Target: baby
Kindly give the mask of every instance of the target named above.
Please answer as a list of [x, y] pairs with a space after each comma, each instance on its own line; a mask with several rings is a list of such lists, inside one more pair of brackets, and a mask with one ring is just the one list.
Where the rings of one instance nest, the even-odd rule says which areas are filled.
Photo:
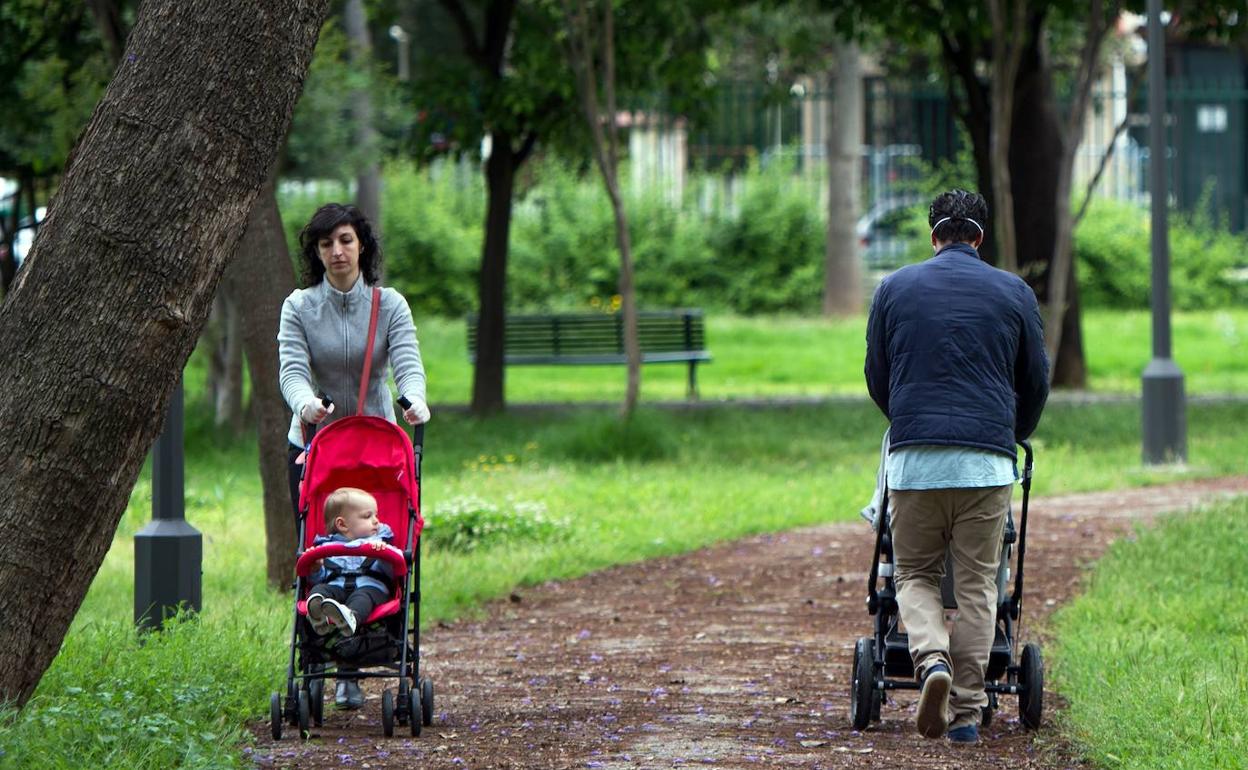
[[[388, 600], [392, 593], [393, 577], [390, 565], [386, 561], [362, 555], [328, 557], [320, 561], [309, 577], [313, 585], [307, 601], [307, 616], [315, 633], [324, 635], [335, 629], [348, 636], [354, 634], [378, 605]], [[364, 551], [381, 551], [393, 538], [393, 531], [378, 519], [376, 499], [361, 489], [344, 487], [336, 490], [327, 497], [324, 505], [326, 534], [315, 538], [313, 546], [329, 543], [355, 543]]]

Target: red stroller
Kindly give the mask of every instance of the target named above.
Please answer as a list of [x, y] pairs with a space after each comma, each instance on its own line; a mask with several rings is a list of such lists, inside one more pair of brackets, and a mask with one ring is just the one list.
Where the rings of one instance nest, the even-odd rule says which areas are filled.
[[[414, 441], [397, 425], [379, 417], [355, 416], [337, 420], [315, 433], [306, 456], [297, 519], [299, 554], [296, 569], [294, 621], [285, 695], [273, 693], [269, 704], [273, 739], [280, 739], [284, 723], [299, 726], [301, 736], [307, 738], [310, 724], [322, 725], [325, 680], [397, 677], [397, 702], [392, 688], [384, 689], [382, 700], [382, 723], [385, 736], [392, 737], [395, 723], [410, 725], [411, 736], [419, 736], [423, 725], [432, 724], [434, 695], [432, 681], [419, 672], [420, 533], [424, 523], [420, 513], [420, 468], [424, 425], [416, 426]], [[347, 637], [321, 637], [314, 633], [305, 612], [313, 563], [327, 556], [358, 555], [358, 549], [338, 542], [312, 546], [315, 537], [324, 533], [323, 503], [331, 492], [346, 485], [369, 491], [377, 499], [379, 519], [394, 531], [393, 546], [369, 555], [386, 561], [393, 570], [395, 588], [391, 599], [377, 607], [354, 635]], [[353, 670], [361, 666], [380, 668], [384, 671]]]

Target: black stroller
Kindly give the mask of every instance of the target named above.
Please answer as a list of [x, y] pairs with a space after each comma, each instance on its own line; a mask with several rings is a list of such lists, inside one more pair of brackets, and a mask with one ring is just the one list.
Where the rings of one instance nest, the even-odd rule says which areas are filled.
[[[273, 693], [269, 704], [273, 739], [281, 739], [284, 724], [298, 725], [301, 737], [307, 738], [310, 725], [322, 725], [325, 680], [397, 677], [397, 702], [393, 689], [383, 690], [381, 715], [384, 735], [392, 737], [395, 723], [408, 725], [412, 736], [419, 736], [423, 725], [432, 724], [434, 697], [432, 681], [419, 672], [420, 534], [424, 522], [420, 513], [420, 468], [424, 425], [416, 426], [414, 441], [399, 426], [379, 417], [355, 416], [339, 420], [316, 432], [307, 453], [301, 487], [298, 521], [299, 556], [296, 567], [294, 620], [285, 694]], [[378, 500], [378, 517], [394, 531], [393, 547], [369, 552], [369, 557], [386, 561], [394, 575], [394, 591], [389, 601], [378, 606], [353, 636], [317, 636], [307, 617], [306, 602], [314, 563], [327, 556], [358, 555], [360, 549], [344, 543], [311, 544], [324, 529], [323, 505], [328, 494], [345, 485], [368, 490]], [[380, 672], [358, 670], [363, 666], [385, 669]]]
[[[1021, 614], [1023, 591], [1023, 573], [1029, 496], [1033, 466], [1033, 452], [1029, 442], [1022, 441], [1025, 458], [1022, 479], [1021, 521], [1016, 533], [1012, 512], [1007, 512], [998, 577], [998, 599], [995, 635], [985, 676], [989, 704], [983, 709], [982, 724], [988, 726], [997, 707], [999, 694], [1018, 695], [1021, 722], [1028, 729], [1038, 729], [1042, 718], [1044, 673], [1040, 647], [1034, 643], [1024, 645], [1016, 661], [1016, 626]], [[899, 630], [899, 609], [894, 578], [893, 549], [889, 522], [886, 484], [882, 484], [883, 493], [875, 521], [876, 533], [874, 555], [868, 582], [868, 611], [874, 618], [874, 635], [860, 638], [856, 644], [853, 659], [850, 713], [853, 729], [864, 730], [871, 721], [879, 721], [885, 690], [918, 689], [908, 645], [907, 634]], [[945, 609], [955, 609], [952, 571], [947, 558], [942, 594]], [[1008, 592], [1011, 550], [1016, 543], [1017, 549], [1015, 584], [1012, 594]]]

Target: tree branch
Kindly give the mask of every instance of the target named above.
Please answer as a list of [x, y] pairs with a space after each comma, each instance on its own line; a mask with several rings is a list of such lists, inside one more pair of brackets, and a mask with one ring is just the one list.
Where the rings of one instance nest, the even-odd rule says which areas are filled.
[[1078, 212], [1074, 215], [1071, 225], [1072, 230], [1076, 228], [1088, 209], [1092, 195], [1110, 161], [1113, 156], [1118, 138], [1122, 135], [1128, 124], [1130, 116], [1129, 111], [1117, 125], [1109, 144], [1108, 148], [1102, 157], [1097, 169], [1087, 186], [1084, 198]]
[[490, 65], [476, 36], [476, 32], [466, 12], [461, 0], [439, 0], [439, 2], [455, 24], [459, 31], [464, 52], [473, 61], [484, 70], [489, 70]]
[[516, 7], [516, 0], [495, 0], [489, 4], [486, 13], [486, 28], [485, 33], [484, 56], [488, 63], [492, 73], [501, 74], [504, 66], [508, 40]]

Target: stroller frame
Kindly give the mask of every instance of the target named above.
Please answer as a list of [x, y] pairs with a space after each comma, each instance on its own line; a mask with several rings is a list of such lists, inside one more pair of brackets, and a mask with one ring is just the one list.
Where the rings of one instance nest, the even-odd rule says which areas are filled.
[[[395, 723], [409, 725], [412, 737], [420, 736], [423, 726], [432, 724], [434, 695], [432, 680], [420, 675], [420, 659], [421, 550], [416, 527], [421, 504], [421, 465], [423, 454], [424, 424], [415, 425], [411, 442], [414, 463], [415, 499], [408, 501], [407, 528], [403, 559], [408, 568], [405, 574], [397, 577], [400, 611], [380, 618], [398, 645], [398, 662], [364, 659], [360, 664], [385, 671], [343, 670], [340, 665], [356, 665], [350, 661], [339, 661], [321, 651], [309, 632], [310, 625], [301, 618], [300, 604], [309, 578], [297, 573], [294, 584], [294, 604], [290, 651], [286, 674], [285, 697], [275, 691], [270, 698], [271, 734], [275, 740], [281, 739], [283, 724], [298, 726], [301, 738], [307, 739], [311, 725], [321, 726], [323, 721], [324, 687], [326, 679], [351, 680], [398, 677], [397, 704], [391, 689], [384, 690], [382, 698], [382, 723], [385, 736], [392, 737]], [[307, 518], [311, 506], [304, 502], [297, 512], [297, 560], [306, 554]], [[342, 420], [372, 420], [381, 418], [353, 417]], [[328, 668], [323, 662], [327, 659], [338, 665]]]
[[[853, 729], [864, 730], [871, 721], [879, 721], [881, 706], [887, 690], [918, 690], [908, 646], [907, 634], [899, 630], [899, 608], [895, 583], [892, 538], [889, 524], [887, 487], [885, 486], [877, 524], [873, 559], [868, 580], [867, 612], [874, 617], [874, 634], [857, 640], [853, 657], [850, 714]], [[1013, 592], [1006, 596], [1010, 549], [1016, 543], [1012, 515], [1007, 512], [998, 578], [999, 595], [993, 643], [985, 676], [985, 688], [990, 702], [983, 708], [982, 725], [990, 724], [1001, 694], [1019, 696], [1020, 721], [1028, 730], [1040, 727], [1043, 708], [1043, 665], [1040, 647], [1034, 643], [1024, 645], [1016, 661], [1015, 629], [1022, 610], [1024, 566], [1029, 498], [1033, 468], [1033, 449], [1028, 441], [1020, 441], [1024, 453], [1021, 517], [1017, 538], [1016, 574]], [[951, 571], [947, 568], [942, 587], [945, 608], [954, 609]]]

